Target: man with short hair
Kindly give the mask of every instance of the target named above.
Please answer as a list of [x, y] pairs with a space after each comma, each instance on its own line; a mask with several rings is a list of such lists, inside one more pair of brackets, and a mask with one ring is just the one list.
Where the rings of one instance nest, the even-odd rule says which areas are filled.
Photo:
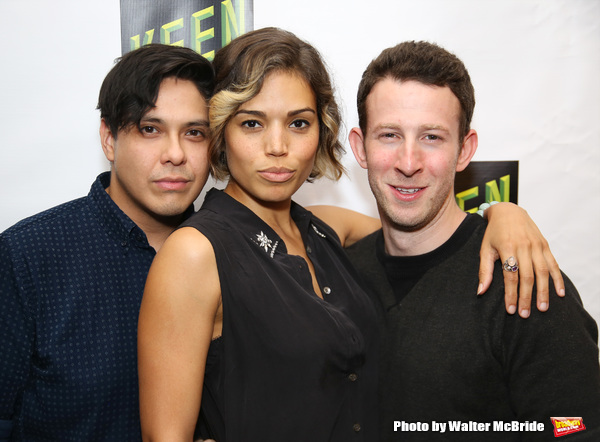
[[[600, 440], [600, 371], [598, 363], [597, 325], [584, 309], [574, 285], [565, 277], [566, 297], [556, 299], [553, 285], [550, 294], [555, 305], [545, 313], [533, 309], [527, 321], [503, 310], [503, 264], [496, 264], [492, 285], [485, 296], [477, 298], [479, 251], [486, 224], [482, 217], [463, 213], [454, 198], [454, 174], [466, 168], [477, 148], [477, 133], [469, 127], [475, 103], [473, 87], [464, 64], [450, 52], [427, 42], [406, 42], [383, 51], [365, 70], [358, 91], [359, 126], [350, 132], [350, 142], [358, 163], [368, 170], [369, 183], [376, 198], [383, 229], [355, 244], [347, 251], [377, 303], [382, 334], [380, 376], [381, 431], [383, 440], [551, 440], [553, 431], [551, 417], [580, 416], [586, 429], [572, 436]], [[504, 262], [504, 271], [516, 270], [517, 264], [512, 257]]]
[[137, 366], [137, 321], [144, 285], [151, 262], [168, 235], [194, 210], [192, 205], [206, 182], [208, 171], [207, 155], [209, 139], [208, 100], [212, 94], [214, 75], [210, 63], [191, 49], [162, 45], [149, 45], [124, 55], [108, 74], [100, 90], [98, 107], [101, 113], [100, 136], [103, 150], [110, 163], [110, 171], [99, 175], [87, 196], [61, 205], [21, 221], [0, 235], [0, 289], [2, 304], [0, 311], [0, 440], [113, 441], [140, 441]]

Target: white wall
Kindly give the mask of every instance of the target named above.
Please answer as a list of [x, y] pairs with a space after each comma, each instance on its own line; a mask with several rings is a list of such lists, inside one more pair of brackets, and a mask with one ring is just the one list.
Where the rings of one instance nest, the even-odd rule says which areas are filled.
[[[476, 89], [477, 103], [473, 125], [479, 132], [480, 144], [475, 160], [520, 160], [520, 205], [526, 208], [549, 240], [558, 261], [577, 286], [590, 313], [600, 322], [600, 299], [597, 286], [600, 273], [600, 49], [600, 0], [509, 0], [499, 1], [459, 0], [391, 0], [376, 2], [345, 0], [306, 0], [302, 2], [275, 0], [255, 0], [255, 27], [277, 26], [288, 29], [314, 44], [322, 53], [330, 66], [342, 102], [347, 128], [356, 125], [355, 96], [360, 75], [370, 60], [384, 48], [409, 39], [433, 41], [456, 53], [468, 67]], [[27, 216], [87, 193], [96, 174], [108, 168], [97, 139], [98, 115], [95, 109], [100, 83], [120, 53], [119, 1], [31, 0], [1, 0], [0, 7], [2, 22], [0, 85], [0, 170], [0, 231]], [[349, 149], [345, 163], [350, 177], [335, 185], [325, 181], [305, 186], [296, 199], [303, 204], [332, 203], [377, 215], [364, 173], [357, 167]]]

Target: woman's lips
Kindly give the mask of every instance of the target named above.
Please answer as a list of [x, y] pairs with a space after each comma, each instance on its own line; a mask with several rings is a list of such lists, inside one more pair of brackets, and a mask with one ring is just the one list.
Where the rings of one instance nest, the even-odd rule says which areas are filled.
[[295, 172], [292, 170], [285, 168], [272, 167], [272, 168], [263, 169], [258, 172], [263, 178], [271, 182], [279, 183], [288, 181], [290, 179], [294, 176]]

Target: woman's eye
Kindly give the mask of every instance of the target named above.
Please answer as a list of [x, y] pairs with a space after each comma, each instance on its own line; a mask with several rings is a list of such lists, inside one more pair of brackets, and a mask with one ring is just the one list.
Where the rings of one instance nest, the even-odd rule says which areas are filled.
[[242, 122], [242, 126], [245, 127], [251, 128], [255, 128], [260, 126], [260, 124], [258, 121], [254, 120], [249, 120]]
[[290, 126], [294, 128], [304, 128], [309, 126], [309, 122], [305, 120], [294, 120], [291, 124]]

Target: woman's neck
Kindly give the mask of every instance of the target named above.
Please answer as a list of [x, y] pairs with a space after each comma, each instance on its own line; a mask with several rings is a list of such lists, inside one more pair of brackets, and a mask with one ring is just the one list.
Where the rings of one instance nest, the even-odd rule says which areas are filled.
[[294, 234], [297, 230], [294, 221], [292, 220], [290, 211], [292, 202], [291, 197], [280, 201], [266, 201], [258, 198], [246, 192], [236, 185], [232, 185], [231, 182], [224, 188], [224, 192], [248, 208], [253, 212], [282, 237]]

